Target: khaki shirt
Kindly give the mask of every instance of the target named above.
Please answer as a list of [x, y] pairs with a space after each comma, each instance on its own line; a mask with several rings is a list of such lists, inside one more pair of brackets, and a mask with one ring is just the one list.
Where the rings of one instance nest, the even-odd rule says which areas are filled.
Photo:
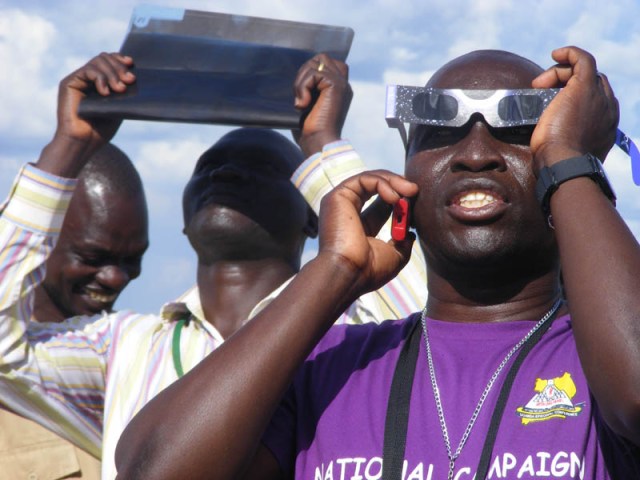
[[100, 480], [100, 462], [92, 456], [46, 429], [9, 411], [0, 409], [0, 477], [4, 479], [18, 480], [22, 479], [29, 480], [85, 479]]

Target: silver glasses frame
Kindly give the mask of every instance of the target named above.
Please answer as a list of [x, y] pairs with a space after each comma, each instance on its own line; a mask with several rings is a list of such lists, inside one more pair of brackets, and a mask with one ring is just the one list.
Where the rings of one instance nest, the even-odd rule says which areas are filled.
[[[539, 117], [519, 120], [505, 120], [499, 117], [499, 102], [504, 98], [512, 96], [534, 95], [542, 99], [542, 112], [562, 89], [558, 88], [546, 89], [499, 89], [495, 90], [479, 89], [441, 89], [390, 84], [386, 89], [385, 118], [389, 127], [398, 129], [406, 150], [408, 143], [408, 138], [405, 123], [416, 125], [429, 125], [441, 127], [460, 127], [466, 124], [473, 114], [480, 113], [488, 124], [496, 128], [513, 127], [537, 124]], [[420, 94], [433, 94], [446, 95], [455, 98], [457, 105], [457, 114], [452, 119], [429, 119], [420, 117], [415, 114], [413, 108], [414, 98]], [[633, 180], [636, 185], [640, 186], [640, 151], [631, 138], [618, 129], [615, 143], [626, 153], [630, 156]]]
[[[500, 89], [494, 90], [480, 89], [476, 90], [468, 89], [443, 89], [398, 85], [387, 85], [386, 91], [385, 118], [389, 127], [398, 129], [406, 147], [407, 141], [405, 123], [417, 125], [429, 125], [443, 127], [460, 127], [466, 124], [474, 113], [480, 113], [488, 124], [496, 128], [511, 127], [537, 124], [539, 117], [527, 119], [506, 121], [500, 117], [498, 111], [499, 102], [506, 97], [517, 96], [537, 96], [542, 102], [542, 112], [561, 89]], [[453, 97], [457, 103], [457, 115], [451, 119], [429, 119], [417, 116], [413, 109], [414, 98], [420, 94], [435, 94]]]

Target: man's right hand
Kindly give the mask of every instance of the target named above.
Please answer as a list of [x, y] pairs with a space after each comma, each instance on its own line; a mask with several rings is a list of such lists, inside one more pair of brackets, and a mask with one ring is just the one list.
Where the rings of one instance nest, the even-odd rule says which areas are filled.
[[353, 94], [348, 81], [348, 66], [343, 62], [333, 59], [325, 54], [318, 54], [304, 64], [299, 70], [294, 83], [295, 101], [295, 107], [304, 112], [301, 128], [293, 131], [293, 136], [307, 157], [322, 150], [323, 146], [340, 138], [341, 133]]
[[[374, 170], [365, 172], [345, 180], [323, 198], [320, 217], [319, 248], [318, 259], [323, 262], [337, 261], [351, 270], [354, 278], [350, 288], [351, 301], [363, 294], [378, 289], [397, 275], [410, 259], [415, 236], [411, 233], [401, 242], [379, 240], [376, 236], [392, 210], [383, 204], [393, 205], [402, 197], [414, 197], [418, 191], [418, 186], [401, 176], [385, 170]], [[361, 210], [368, 199], [377, 194], [379, 200], [374, 202], [361, 214]]]
[[135, 82], [135, 75], [129, 71], [134, 61], [129, 57], [114, 53], [101, 53], [86, 64], [66, 77], [60, 82], [58, 96], [57, 126], [54, 137], [43, 151], [37, 165], [41, 169], [57, 175], [72, 178], [77, 175], [88, 158], [100, 147], [111, 140], [117, 131], [122, 121], [120, 118], [83, 118], [78, 115], [79, 104], [90, 90], [94, 89], [102, 96], [125, 92], [128, 86]]

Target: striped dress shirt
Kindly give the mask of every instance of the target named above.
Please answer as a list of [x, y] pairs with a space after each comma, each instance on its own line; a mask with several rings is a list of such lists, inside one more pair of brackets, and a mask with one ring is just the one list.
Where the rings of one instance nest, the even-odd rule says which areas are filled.
[[[173, 335], [178, 318], [190, 318], [181, 335], [180, 354], [184, 372], [188, 371], [223, 342], [222, 336], [204, 317], [197, 287], [192, 288], [176, 301], [164, 305], [158, 316], [127, 311], [93, 316], [77, 316], [58, 324], [30, 322], [33, 306], [34, 289], [44, 278], [44, 264], [57, 239], [76, 181], [53, 176], [27, 164], [17, 177], [0, 217], [0, 399], [8, 408], [36, 421], [94, 455], [102, 458], [102, 479], [115, 478], [114, 451], [121, 433], [129, 421], [149, 400], [178, 379], [172, 353]], [[404, 274], [382, 290], [365, 296], [349, 308], [339, 321], [357, 323], [400, 317], [419, 309], [426, 296], [424, 270], [405, 268]], [[300, 167], [293, 181], [316, 209], [322, 195], [342, 179], [362, 169], [364, 165], [345, 141], [328, 146], [320, 155], [311, 158]], [[280, 288], [255, 306], [250, 318], [267, 305]]]

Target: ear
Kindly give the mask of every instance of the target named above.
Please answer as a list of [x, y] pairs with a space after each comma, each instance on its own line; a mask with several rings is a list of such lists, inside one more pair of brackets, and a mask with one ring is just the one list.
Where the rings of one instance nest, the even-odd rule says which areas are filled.
[[308, 209], [307, 223], [302, 231], [310, 238], [316, 238], [318, 234], [318, 217], [314, 211], [309, 207]]

